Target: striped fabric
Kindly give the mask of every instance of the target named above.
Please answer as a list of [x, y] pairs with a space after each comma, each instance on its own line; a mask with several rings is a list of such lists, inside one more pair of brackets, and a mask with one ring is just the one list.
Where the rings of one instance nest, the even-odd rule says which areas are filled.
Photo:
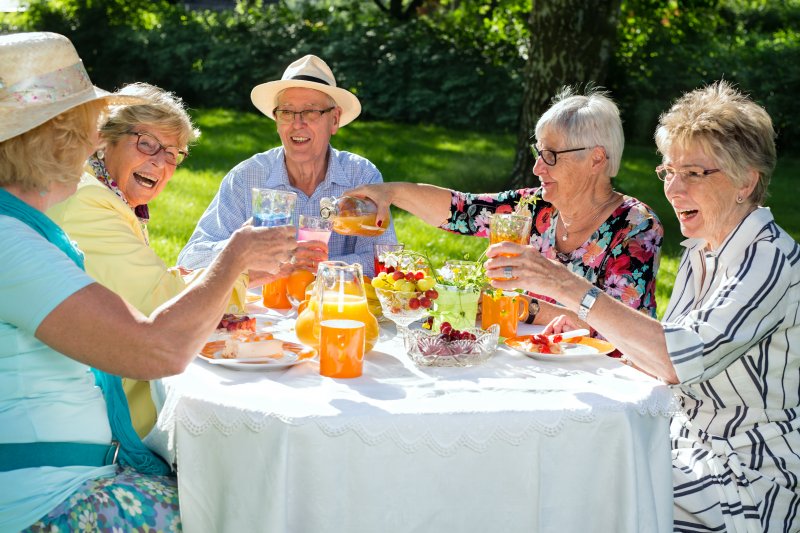
[[[216, 196], [200, 219], [192, 236], [179, 255], [177, 264], [190, 268], [207, 267], [226, 244], [231, 234], [252, 216], [251, 188], [267, 188], [297, 192], [296, 215], [320, 215], [320, 198], [341, 196], [344, 192], [359, 185], [382, 182], [382, 175], [369, 160], [354, 154], [330, 148], [326, 178], [316, 189], [310, 197], [290, 184], [285, 162], [283, 146], [255, 155], [236, 166], [223, 178]], [[332, 234], [329, 244], [329, 259], [351, 263], [362, 263], [364, 275], [373, 276], [373, 243], [396, 243], [393, 221], [388, 228], [380, 237], [357, 237]]]
[[800, 246], [776, 224], [768, 208], [759, 208], [744, 219], [715, 253], [704, 251], [705, 241], [690, 239], [684, 242], [685, 250], [663, 324], [668, 347], [680, 384], [674, 387], [681, 400], [683, 414], [673, 419], [671, 428], [675, 509], [675, 531], [778, 532], [800, 531], [800, 420], [797, 415], [800, 410]]

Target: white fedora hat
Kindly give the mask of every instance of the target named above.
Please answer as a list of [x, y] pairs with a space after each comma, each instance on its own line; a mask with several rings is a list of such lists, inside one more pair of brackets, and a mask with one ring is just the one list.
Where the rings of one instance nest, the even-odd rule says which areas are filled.
[[339, 124], [341, 128], [356, 118], [361, 113], [361, 105], [357, 97], [347, 90], [337, 87], [335, 77], [326, 63], [316, 55], [307, 55], [292, 63], [285, 71], [281, 80], [260, 84], [251, 90], [251, 99], [254, 105], [263, 113], [274, 120], [275, 97], [282, 90], [293, 87], [301, 87], [313, 89], [323, 92], [332, 97], [338, 106], [342, 108]]
[[54, 33], [37, 32], [0, 35], [0, 142], [10, 139], [43, 124], [63, 112], [85, 103], [99, 99], [108, 99], [110, 103], [132, 103], [140, 99], [117, 96], [93, 86], [73, 45], [66, 37]]

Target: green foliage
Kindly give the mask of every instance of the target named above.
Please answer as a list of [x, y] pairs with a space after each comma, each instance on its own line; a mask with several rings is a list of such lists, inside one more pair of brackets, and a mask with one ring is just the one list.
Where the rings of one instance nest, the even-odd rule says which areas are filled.
[[624, 0], [618, 32], [619, 45], [610, 77], [614, 81], [610, 84], [627, 119], [626, 132], [629, 137], [641, 142], [650, 142], [660, 112], [684, 92], [723, 78], [738, 84], [742, 90], [749, 93], [770, 112], [779, 134], [778, 141], [780, 147], [795, 150], [800, 147], [800, 127], [795, 119], [800, 113], [800, 102], [795, 97], [800, 86], [800, 41], [796, 28], [800, 27], [800, 0], [777, 2], [765, 0], [699, 0], [691, 2], [648, 0]]

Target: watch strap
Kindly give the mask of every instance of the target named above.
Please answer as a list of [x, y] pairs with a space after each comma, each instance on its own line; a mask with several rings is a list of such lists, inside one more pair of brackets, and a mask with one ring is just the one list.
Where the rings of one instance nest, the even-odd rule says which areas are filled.
[[597, 286], [592, 286], [584, 295], [580, 303], [577, 315], [579, 320], [586, 322], [589, 313], [602, 291]]

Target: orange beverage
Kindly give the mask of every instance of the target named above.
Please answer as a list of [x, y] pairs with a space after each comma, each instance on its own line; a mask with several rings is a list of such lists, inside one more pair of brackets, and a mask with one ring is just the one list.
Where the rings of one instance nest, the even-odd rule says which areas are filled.
[[365, 350], [365, 333], [366, 329], [364, 323], [354, 320], [323, 320], [320, 324], [320, 375], [337, 378], [354, 378], [362, 375], [363, 361]]
[[282, 278], [263, 285], [262, 291], [263, 301], [263, 305], [266, 307], [276, 309], [291, 309], [292, 305], [287, 296], [287, 286], [288, 278]]
[[370, 312], [365, 297], [345, 293], [342, 297], [341, 306], [338, 301], [340, 295], [336, 294], [324, 299], [321, 314], [317, 298], [312, 297], [306, 307], [297, 318], [295, 325], [295, 332], [301, 343], [314, 347], [319, 347], [320, 328], [319, 317], [320, 313], [322, 320], [341, 319], [355, 320], [365, 324], [365, 352], [371, 351], [377, 342], [379, 335], [379, 326], [376, 318]]
[[527, 319], [528, 315], [528, 309], [527, 300], [519, 295], [515, 294], [494, 296], [488, 293], [483, 293], [482, 298], [482, 307], [481, 326], [484, 330], [493, 324], [498, 324], [500, 328], [500, 335], [507, 338], [516, 336], [517, 332], [518, 322]]
[[287, 280], [287, 293], [290, 303], [294, 305], [299, 305], [299, 302], [305, 299], [306, 291], [307, 287], [314, 281], [315, 275], [314, 273], [306, 270], [294, 270], [289, 276]]
[[349, 216], [345, 215], [338, 215], [333, 218], [333, 231], [342, 235], [353, 235], [370, 237], [380, 235], [384, 233], [385, 229], [376, 225], [377, 213], [366, 214]]

